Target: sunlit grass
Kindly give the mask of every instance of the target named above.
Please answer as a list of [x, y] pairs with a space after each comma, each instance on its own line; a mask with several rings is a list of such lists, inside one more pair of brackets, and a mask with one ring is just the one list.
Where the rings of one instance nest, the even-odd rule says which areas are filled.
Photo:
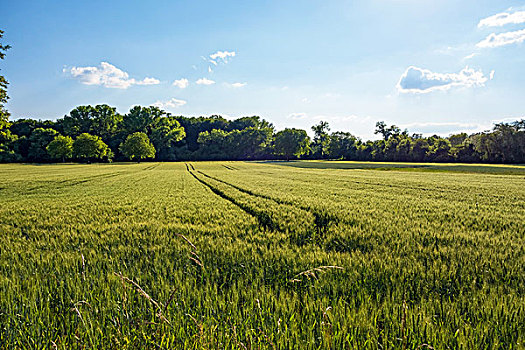
[[[525, 179], [523, 166], [432, 164], [440, 172], [384, 170], [394, 164], [347, 162], [195, 162], [92, 165], [0, 165], [0, 348], [62, 348], [102, 348], [311, 349], [325, 348], [394, 349], [426, 349], [425, 343], [436, 349], [522, 349], [525, 336]], [[377, 164], [381, 169], [360, 169]]]

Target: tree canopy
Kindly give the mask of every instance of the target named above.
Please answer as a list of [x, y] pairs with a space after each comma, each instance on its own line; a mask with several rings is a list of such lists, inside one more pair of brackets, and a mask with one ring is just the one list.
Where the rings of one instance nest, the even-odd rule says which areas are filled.
[[135, 160], [139, 161], [146, 158], [153, 158], [155, 155], [155, 147], [151, 143], [148, 137], [145, 133], [141, 132], [135, 132], [127, 137], [125, 141], [120, 145], [120, 150], [125, 157], [131, 160]]
[[275, 137], [275, 152], [280, 155], [284, 156], [288, 160], [294, 157], [299, 157], [307, 153], [309, 149], [310, 140], [305, 130], [291, 128], [287, 128], [277, 133]]
[[[373, 161], [442, 162], [525, 163], [525, 120], [496, 124], [492, 130], [473, 134], [459, 133], [444, 137], [435, 135], [424, 137], [420, 134], [411, 134], [395, 125], [377, 122], [375, 132], [382, 138], [372, 141], [364, 141], [345, 131], [331, 131], [328, 122], [322, 121], [312, 127], [313, 141], [308, 137], [306, 130], [291, 128], [277, 132], [272, 124], [258, 116], [250, 116], [229, 120], [218, 115], [195, 117], [174, 116], [156, 107], [133, 106], [127, 114], [121, 114], [113, 107], [102, 104], [94, 106], [87, 105], [74, 108], [69, 114], [55, 121], [26, 118], [5, 122], [0, 130], [0, 162], [39, 162], [62, 161], [69, 159], [82, 161], [137, 160], [150, 158], [160, 161], [185, 160], [209, 160], [316, 159], [335, 159]], [[68, 150], [73, 141], [70, 154]]]
[[112, 153], [108, 146], [104, 143], [100, 137], [96, 135], [92, 135], [88, 133], [82, 133], [77, 137], [73, 143], [73, 154], [76, 158], [90, 161], [93, 160], [101, 160], [105, 158], [112, 158]]
[[54, 140], [49, 143], [46, 149], [50, 157], [55, 160], [60, 160], [64, 161], [71, 158], [73, 154], [73, 141], [72, 137], [59, 135], [54, 138]]

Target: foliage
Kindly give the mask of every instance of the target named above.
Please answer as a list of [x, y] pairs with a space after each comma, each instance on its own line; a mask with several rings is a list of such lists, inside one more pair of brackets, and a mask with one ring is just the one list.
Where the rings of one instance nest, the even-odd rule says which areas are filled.
[[357, 155], [357, 147], [358, 139], [350, 133], [342, 132], [334, 132], [329, 136], [327, 146], [327, 153], [331, 159], [343, 159], [347, 160], [352, 159], [356, 159]]
[[153, 158], [155, 155], [155, 147], [151, 143], [148, 137], [145, 133], [141, 132], [135, 132], [127, 137], [125, 141], [120, 145], [120, 150], [124, 156], [131, 160], [135, 160], [139, 161], [146, 158]]
[[48, 145], [58, 134], [56, 130], [49, 128], [36, 128], [31, 134], [28, 139], [28, 145], [27, 158], [32, 161], [49, 161], [49, 156], [46, 149]]
[[300, 157], [312, 159], [335, 159], [377, 161], [518, 163], [525, 163], [525, 120], [498, 124], [490, 131], [469, 135], [463, 133], [442, 137], [435, 135], [428, 137], [403, 131], [395, 125], [388, 126], [383, 121], [376, 124], [376, 134], [382, 135], [382, 139], [373, 141], [363, 141], [347, 132], [338, 131], [330, 132], [329, 123], [322, 121], [312, 127], [314, 134], [313, 143], [306, 136], [306, 131], [298, 129], [287, 129], [277, 133], [271, 123], [257, 116], [245, 117], [229, 120], [217, 115], [206, 117], [190, 118], [172, 115], [154, 106], [147, 107], [135, 106], [125, 115], [119, 114], [115, 108], [104, 104], [93, 106], [79, 106], [58, 121], [40, 120], [26, 118], [3, 124], [6, 131], [0, 143], [4, 155], [0, 162], [23, 161], [45, 162], [50, 160], [45, 149], [45, 145], [39, 144], [32, 135], [38, 129], [53, 129], [59, 134], [74, 138], [83, 133], [99, 136], [117, 160], [128, 159], [119, 149], [128, 135], [138, 132], [145, 133], [155, 148], [155, 160], [162, 161], [185, 160], [254, 160], [287, 159]]
[[68, 164], [42, 165], [2, 164], [0, 170], [0, 348], [11, 349], [240, 349], [519, 349], [525, 340], [525, 279], [522, 262], [525, 250], [525, 167], [514, 165], [433, 164], [308, 161], [280, 162], [225, 162], [72, 165]]
[[299, 157], [302, 155], [306, 154], [309, 150], [310, 139], [304, 130], [297, 129], [291, 128], [287, 128], [275, 134], [275, 143], [274, 147], [276, 153], [283, 156], [288, 160], [293, 157]]
[[111, 151], [107, 145], [103, 142], [99, 136], [88, 134], [90, 133], [81, 133], [75, 140], [73, 144], [73, 156], [76, 158], [82, 159], [90, 161], [91, 160], [97, 159], [101, 160], [105, 158], [110, 160], [112, 157]]
[[73, 140], [71, 137], [67, 136], [58, 135], [47, 145], [46, 149], [49, 155], [52, 159], [66, 161], [64, 160], [72, 158], [73, 152]]
[[[7, 94], [7, 90], [8, 82], [3, 75], [0, 75], [0, 131], [5, 128], [9, 127], [8, 119], [10, 114], [5, 108], [4, 106], [7, 102], [9, 98]], [[5, 52], [11, 47], [8, 45], [3, 45], [0, 41], [0, 60], [3, 60], [5, 57]], [[4, 31], [0, 30], [0, 39], [2, 39]]]
[[317, 125], [315, 125], [311, 128], [314, 133], [314, 137], [312, 145], [312, 151], [314, 155], [318, 158], [325, 158], [325, 155], [327, 155], [327, 150], [331, 141], [329, 133], [330, 129], [328, 122], [324, 121], [320, 121]]

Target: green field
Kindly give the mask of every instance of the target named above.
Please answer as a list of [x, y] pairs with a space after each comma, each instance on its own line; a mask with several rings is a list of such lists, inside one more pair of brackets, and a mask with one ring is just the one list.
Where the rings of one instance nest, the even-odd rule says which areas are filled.
[[74, 348], [165, 349], [525, 349], [525, 166], [491, 166], [336, 162], [195, 162], [185, 163], [22, 165], [0, 165], [0, 349], [69, 349]]

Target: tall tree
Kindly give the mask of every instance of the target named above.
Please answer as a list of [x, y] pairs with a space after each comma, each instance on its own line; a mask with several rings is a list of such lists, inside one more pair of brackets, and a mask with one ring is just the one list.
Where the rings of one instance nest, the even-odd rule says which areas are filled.
[[[7, 102], [9, 98], [7, 94], [7, 90], [8, 82], [4, 76], [0, 74], [0, 130], [4, 129], [9, 127], [8, 119], [10, 115], [8, 111], [6, 110], [4, 106]], [[0, 41], [0, 60], [3, 60], [5, 57], [5, 52], [11, 47], [8, 45], [3, 45]], [[3, 37], [4, 31], [0, 30], [0, 40]]]
[[28, 139], [29, 143], [28, 153], [27, 156], [29, 160], [34, 161], [50, 161], [46, 148], [50, 142], [54, 139], [57, 134], [56, 130], [49, 128], [38, 128], [33, 131], [31, 135]]
[[58, 121], [65, 135], [75, 137], [83, 133], [87, 133], [91, 132], [92, 123], [93, 119], [93, 115], [95, 111], [94, 107], [90, 105], [83, 106], [79, 106], [73, 109], [70, 113]]
[[395, 125], [391, 125], [389, 128], [384, 121], [381, 121], [376, 123], [376, 129], [374, 133], [376, 134], [380, 134], [382, 135], [384, 140], [388, 140], [390, 137], [395, 136], [401, 134], [401, 129]]
[[57, 160], [62, 160], [64, 163], [66, 159], [70, 159], [73, 154], [73, 141], [72, 137], [59, 135], [54, 138], [54, 140], [49, 143], [46, 149], [51, 158]]
[[153, 106], [147, 107], [137, 106], [133, 106], [127, 114], [123, 116], [122, 126], [125, 131], [129, 134], [136, 132], [142, 132], [148, 134], [153, 126], [156, 119], [166, 114], [167, 113], [157, 107]]
[[153, 158], [155, 155], [155, 148], [151, 143], [148, 137], [145, 133], [141, 132], [135, 132], [127, 137], [125, 141], [120, 145], [120, 150], [124, 156], [131, 160], [135, 160], [139, 162], [143, 159], [148, 158]]
[[91, 118], [90, 133], [100, 136], [105, 143], [109, 142], [113, 136], [117, 133], [119, 124], [122, 122], [123, 117], [117, 113], [116, 108], [108, 106], [106, 103], [102, 105], [98, 105], [93, 108], [91, 112]]
[[309, 151], [310, 139], [307, 134], [305, 130], [292, 128], [287, 128], [275, 134], [275, 146], [274, 144], [275, 153], [278, 155], [284, 156], [287, 161], [294, 157], [299, 157], [303, 155]]
[[346, 132], [335, 132], [330, 135], [329, 139], [328, 148], [328, 154], [329, 158], [334, 159], [343, 159], [348, 160], [357, 158], [357, 145], [358, 139], [350, 133]]
[[314, 133], [313, 148], [314, 153], [317, 157], [324, 158], [327, 153], [328, 147], [330, 140], [329, 134], [330, 128], [328, 122], [322, 121], [315, 125], [311, 128]]
[[173, 160], [171, 149], [172, 145], [184, 139], [186, 135], [185, 131], [176, 118], [167, 114], [166, 116], [160, 116], [155, 119], [152, 126], [150, 137], [152, 143], [157, 151], [157, 155], [159, 159], [168, 160]]
[[94, 160], [99, 160], [112, 157], [112, 153], [108, 146], [103, 142], [99, 136], [88, 134], [90, 133], [83, 133], [74, 140], [73, 146], [73, 156], [77, 158], [89, 161]]

